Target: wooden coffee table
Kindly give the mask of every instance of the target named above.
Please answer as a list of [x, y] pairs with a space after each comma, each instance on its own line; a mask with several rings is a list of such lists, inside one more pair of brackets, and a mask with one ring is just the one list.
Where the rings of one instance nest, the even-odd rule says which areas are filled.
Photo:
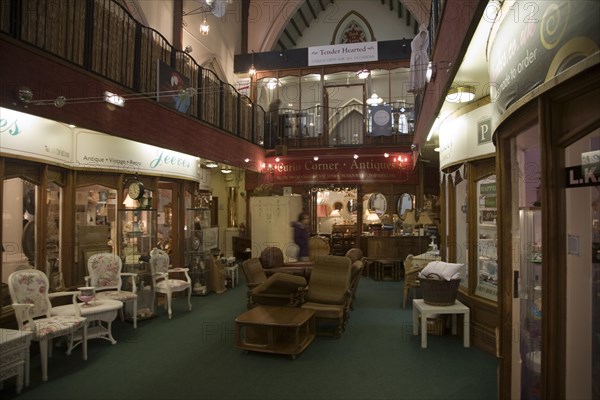
[[235, 319], [236, 327], [236, 346], [242, 350], [290, 355], [293, 359], [308, 347], [315, 337], [315, 326], [314, 311], [300, 308], [268, 306], [258, 306], [241, 314]]

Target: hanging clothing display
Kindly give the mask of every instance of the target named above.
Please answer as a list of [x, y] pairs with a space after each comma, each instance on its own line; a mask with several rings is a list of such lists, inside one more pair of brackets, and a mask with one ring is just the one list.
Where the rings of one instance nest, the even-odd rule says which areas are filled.
[[429, 33], [425, 24], [421, 24], [419, 33], [414, 38], [411, 43], [411, 49], [410, 70], [408, 91], [415, 93], [423, 90], [426, 84], [426, 73], [429, 60], [427, 51], [429, 43]]

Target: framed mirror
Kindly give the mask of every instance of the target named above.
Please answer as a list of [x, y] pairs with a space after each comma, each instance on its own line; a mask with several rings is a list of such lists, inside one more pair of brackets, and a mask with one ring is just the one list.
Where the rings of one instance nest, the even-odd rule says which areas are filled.
[[346, 206], [349, 213], [351, 214], [357, 211], [357, 200], [352, 198], [347, 201]]
[[399, 198], [398, 201], [397, 206], [397, 210], [400, 217], [403, 217], [406, 212], [406, 211], [413, 210], [413, 196], [407, 193], [402, 193]]
[[382, 215], [386, 212], [387, 208], [387, 201], [385, 196], [381, 193], [374, 193], [370, 196], [369, 201], [369, 209], [375, 211], [379, 217], [380, 216]]

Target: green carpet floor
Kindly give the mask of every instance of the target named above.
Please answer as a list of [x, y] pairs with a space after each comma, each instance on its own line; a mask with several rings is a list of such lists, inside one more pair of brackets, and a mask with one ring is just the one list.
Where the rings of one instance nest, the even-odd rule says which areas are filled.
[[56, 348], [49, 362], [49, 381], [42, 383], [39, 355], [34, 353], [31, 360], [31, 384], [16, 396], [13, 378], [6, 381], [0, 395], [2, 399], [187, 399], [459, 399], [496, 399], [497, 387], [495, 358], [475, 348], [463, 348], [461, 336], [428, 336], [428, 349], [420, 349], [420, 337], [412, 335], [411, 310], [401, 310], [402, 282], [378, 282], [364, 278], [360, 283], [354, 307], [346, 331], [339, 340], [319, 336], [295, 361], [286, 356], [243, 352], [234, 346], [234, 317], [245, 310], [245, 287], [243, 283], [223, 294], [192, 298], [193, 311], [188, 313], [185, 299], [179, 298], [174, 301], [173, 319], [169, 320], [164, 309], [158, 309], [158, 317], [139, 322], [137, 331], [127, 322], [115, 321], [112, 332], [118, 342], [115, 346], [104, 340], [90, 340], [88, 361], [83, 362], [79, 347], [68, 357], [61, 348]]

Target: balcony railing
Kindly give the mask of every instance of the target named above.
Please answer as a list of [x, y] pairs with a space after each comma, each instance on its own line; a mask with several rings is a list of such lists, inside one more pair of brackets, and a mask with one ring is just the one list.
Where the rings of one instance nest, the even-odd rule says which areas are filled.
[[269, 148], [282, 144], [292, 147], [317, 147], [410, 144], [413, 132], [414, 113], [400, 111], [400, 106], [392, 108], [392, 128], [388, 135], [373, 136], [370, 131], [370, 108], [361, 104], [353, 104], [338, 108], [315, 107], [302, 110], [279, 110], [278, 123], [274, 124], [272, 118], [263, 108], [235, 90], [233, 86], [220, 80], [214, 72], [201, 66], [188, 54], [175, 48], [158, 32], [140, 24], [120, 5], [112, 0], [1, 0], [0, 5], [0, 32], [35, 47], [85, 70], [111, 81], [135, 93], [158, 100], [157, 82], [161, 81], [159, 66], [161, 62], [179, 73], [194, 90], [189, 91], [189, 106], [186, 113], [214, 127], [251, 142]]

